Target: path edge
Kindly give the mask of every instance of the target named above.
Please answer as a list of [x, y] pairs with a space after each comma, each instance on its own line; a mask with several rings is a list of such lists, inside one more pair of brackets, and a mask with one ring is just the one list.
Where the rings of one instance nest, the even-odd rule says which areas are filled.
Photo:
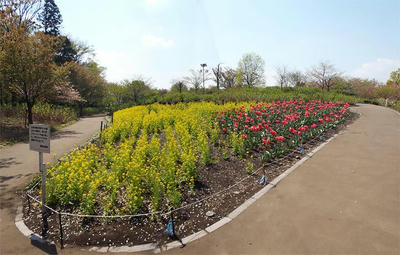
[[[293, 165], [282, 173], [260, 190], [230, 213], [225, 217], [204, 229], [183, 238], [182, 240], [186, 245], [214, 231], [230, 222], [248, 208], [252, 204], [274, 187], [297, 168], [305, 162], [325, 146], [339, 135], [343, 134], [344, 130], [334, 135], [307, 154]], [[130, 246], [106, 246], [100, 247], [94, 246], [87, 249], [81, 248], [81, 250], [104, 253], [109, 252], [115, 253], [122, 252], [139, 252], [152, 250], [156, 254], [175, 248], [180, 247], [181, 243], [177, 241], [173, 241], [166, 244], [161, 247], [157, 247], [157, 243], [152, 243]], [[15, 224], [18, 230], [25, 236], [29, 237], [35, 233], [26, 226], [23, 220], [23, 208], [21, 204], [16, 210]]]

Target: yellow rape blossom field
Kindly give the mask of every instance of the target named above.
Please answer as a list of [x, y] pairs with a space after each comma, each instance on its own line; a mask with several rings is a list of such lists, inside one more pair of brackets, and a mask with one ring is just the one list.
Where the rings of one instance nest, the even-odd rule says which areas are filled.
[[[214, 120], [216, 116], [216, 112], [235, 107], [235, 103], [220, 105], [202, 102], [172, 105], [163, 105], [155, 104], [147, 106], [138, 106], [114, 112], [114, 123], [102, 133], [99, 144], [93, 144], [72, 152], [67, 156], [62, 157], [59, 162], [48, 169], [47, 192], [48, 205], [56, 207], [79, 206], [82, 214], [114, 215], [127, 214], [134, 214], [140, 212], [152, 212], [179, 207], [181, 201], [182, 186], [192, 190], [196, 177], [196, 166], [200, 164], [206, 164], [210, 162], [210, 145], [217, 143], [220, 131]], [[247, 108], [251, 103], [241, 103]]]

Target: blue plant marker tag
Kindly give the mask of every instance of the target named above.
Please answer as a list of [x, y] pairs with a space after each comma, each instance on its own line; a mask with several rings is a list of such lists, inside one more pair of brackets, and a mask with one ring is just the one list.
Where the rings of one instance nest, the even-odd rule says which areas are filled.
[[167, 231], [166, 229], [167, 234], [171, 237], [174, 237], [175, 236], [173, 228], [173, 220], [171, 216], [167, 225]]
[[319, 137], [321, 141], [323, 140], [322, 136]]
[[300, 153], [303, 154], [304, 154], [304, 150], [305, 150], [303, 145], [301, 145], [300, 148]]
[[264, 174], [259, 181], [260, 186], [261, 185], [265, 184], [266, 180], [266, 178]]

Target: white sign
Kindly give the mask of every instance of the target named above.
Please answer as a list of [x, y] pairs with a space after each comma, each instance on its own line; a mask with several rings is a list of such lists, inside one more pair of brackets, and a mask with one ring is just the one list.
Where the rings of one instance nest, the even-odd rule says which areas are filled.
[[48, 125], [40, 124], [31, 124], [29, 127], [29, 144], [30, 150], [47, 153], [50, 153], [50, 128]]

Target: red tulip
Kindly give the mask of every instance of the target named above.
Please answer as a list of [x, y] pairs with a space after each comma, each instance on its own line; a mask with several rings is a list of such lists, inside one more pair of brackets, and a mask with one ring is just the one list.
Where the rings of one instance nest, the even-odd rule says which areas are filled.
[[270, 140], [268, 139], [262, 139], [262, 142], [265, 144], [269, 145], [270, 144]]

